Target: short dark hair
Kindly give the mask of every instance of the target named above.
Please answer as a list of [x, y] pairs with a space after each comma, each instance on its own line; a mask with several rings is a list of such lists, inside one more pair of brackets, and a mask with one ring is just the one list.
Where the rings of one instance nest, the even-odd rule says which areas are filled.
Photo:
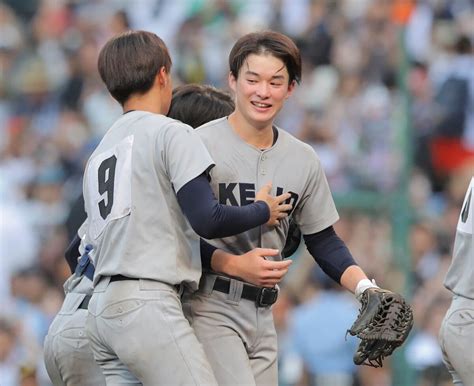
[[173, 91], [170, 109], [167, 116], [184, 122], [194, 128], [198, 127], [208, 122], [231, 114], [235, 107], [234, 102], [230, 94], [212, 86], [195, 84], [189, 84], [176, 87]]
[[302, 64], [300, 51], [296, 45], [290, 38], [285, 35], [275, 31], [262, 31], [247, 34], [241, 37], [234, 45], [229, 55], [229, 65], [231, 74], [237, 79], [240, 70], [247, 57], [252, 54], [270, 54], [278, 58], [283, 61], [289, 74], [289, 83], [296, 81], [298, 84], [301, 80]]
[[157, 74], [163, 66], [169, 73], [172, 62], [168, 50], [162, 39], [153, 33], [145, 31], [127, 31], [116, 36], [110, 39], [101, 50], [98, 59], [98, 69], [101, 77], [111, 95], [122, 105], [123, 105], [132, 94], [143, 94], [150, 90]]

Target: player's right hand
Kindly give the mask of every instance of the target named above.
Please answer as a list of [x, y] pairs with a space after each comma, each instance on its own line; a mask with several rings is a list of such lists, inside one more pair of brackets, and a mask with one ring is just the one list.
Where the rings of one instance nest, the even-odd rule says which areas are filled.
[[232, 275], [238, 277], [247, 282], [262, 287], [273, 287], [281, 281], [286, 274], [293, 260], [275, 261], [270, 260], [265, 257], [275, 256], [279, 254], [279, 251], [275, 249], [261, 248], [255, 248], [233, 260]]
[[292, 205], [283, 203], [291, 197], [290, 193], [285, 193], [275, 197], [275, 196], [270, 195], [271, 187], [272, 187], [271, 183], [268, 183], [262, 187], [256, 194], [255, 201], [262, 201], [266, 202], [269, 207], [270, 211], [270, 218], [265, 225], [271, 226], [275, 226], [279, 225], [280, 220], [288, 216], [288, 212], [292, 210]]

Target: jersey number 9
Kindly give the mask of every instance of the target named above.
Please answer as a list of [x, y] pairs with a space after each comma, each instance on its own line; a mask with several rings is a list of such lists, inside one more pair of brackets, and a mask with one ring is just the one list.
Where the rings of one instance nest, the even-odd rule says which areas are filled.
[[105, 220], [111, 212], [113, 204], [114, 196], [114, 188], [115, 170], [117, 162], [117, 159], [115, 155], [113, 155], [102, 162], [99, 167], [98, 172], [98, 189], [101, 196], [106, 193], [107, 196], [98, 203], [100, 215]]

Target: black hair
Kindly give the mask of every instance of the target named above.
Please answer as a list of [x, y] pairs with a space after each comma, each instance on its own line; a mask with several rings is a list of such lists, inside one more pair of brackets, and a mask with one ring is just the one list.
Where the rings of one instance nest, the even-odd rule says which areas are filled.
[[229, 115], [233, 112], [235, 106], [231, 95], [210, 85], [188, 84], [176, 87], [173, 91], [170, 109], [168, 113], [169, 117], [180, 120], [194, 128], [198, 127], [207, 122]]
[[247, 34], [240, 38], [233, 47], [229, 55], [229, 65], [231, 74], [237, 79], [240, 70], [247, 57], [252, 54], [270, 54], [278, 58], [283, 61], [289, 74], [289, 83], [295, 81], [299, 83], [301, 79], [302, 63], [300, 51], [294, 42], [287, 36], [278, 32], [272, 31], [262, 31]]
[[168, 49], [162, 39], [153, 33], [145, 31], [127, 31], [116, 36], [109, 40], [101, 50], [98, 59], [98, 69], [101, 77], [111, 95], [122, 105], [123, 105], [132, 94], [142, 94], [150, 90], [159, 71], [164, 67], [168, 73], [172, 64]]

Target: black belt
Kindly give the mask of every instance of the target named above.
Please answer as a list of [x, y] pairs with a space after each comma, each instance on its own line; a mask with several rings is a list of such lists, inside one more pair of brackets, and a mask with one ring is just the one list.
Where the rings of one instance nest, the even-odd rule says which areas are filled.
[[80, 304], [78, 308], [79, 309], [86, 309], [87, 311], [89, 303], [91, 299], [91, 295], [86, 295], [85, 297]]
[[115, 275], [110, 277], [110, 282], [120, 281], [127, 280], [139, 280], [139, 278], [133, 278], [125, 276], [118, 274], [120, 275]]
[[[264, 287], [258, 287], [247, 284], [244, 283], [242, 293], [240, 297], [255, 302], [257, 307], [268, 307], [275, 303], [278, 297], [278, 290], [274, 287], [270, 288]], [[228, 294], [230, 290], [230, 279], [227, 279], [217, 276], [213, 288], [215, 290]]]

